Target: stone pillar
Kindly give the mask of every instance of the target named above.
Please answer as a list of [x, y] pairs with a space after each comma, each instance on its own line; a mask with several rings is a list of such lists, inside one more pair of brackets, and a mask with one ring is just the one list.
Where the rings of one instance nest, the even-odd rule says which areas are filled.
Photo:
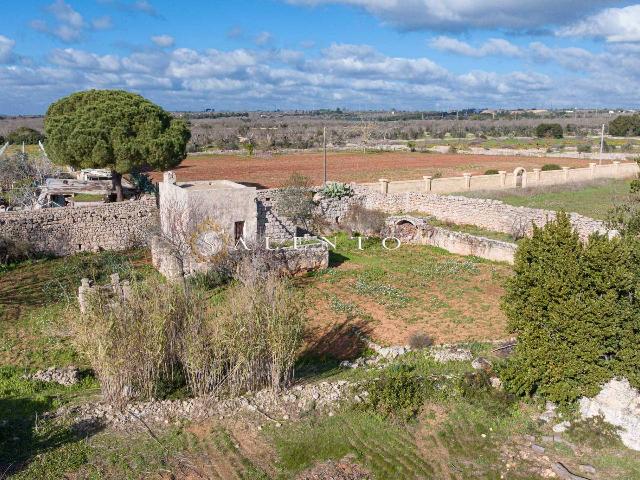
[[463, 187], [467, 190], [471, 189], [470, 188], [471, 178], [471, 174], [469, 173], [463, 173], [465, 187]]
[[527, 172], [525, 169], [522, 173], [522, 177], [521, 186], [522, 188], [526, 188], [527, 186]]
[[91, 290], [91, 285], [89, 279], [83, 278], [81, 281], [81, 285], [78, 290], [78, 300], [79, 306], [81, 313], [85, 313], [87, 308], [87, 295]]
[[380, 184], [380, 192], [385, 195], [389, 193], [388, 192], [389, 180], [384, 178], [378, 180]]
[[432, 188], [432, 176], [423, 176], [423, 177], [425, 184], [425, 191], [427, 192], [431, 192]]
[[590, 177], [592, 180], [595, 179], [596, 164], [595, 162], [591, 162], [590, 164], [589, 162], [590, 173]]
[[618, 177], [619, 175], [619, 169], [620, 161], [613, 161], [614, 169], [614, 177]]
[[541, 169], [539, 168], [533, 168], [533, 176], [536, 183], [540, 183], [541, 175]]
[[563, 174], [563, 179], [565, 183], [569, 181], [569, 173], [570, 167], [562, 167]]
[[499, 175], [500, 185], [502, 188], [506, 187], [506, 176], [507, 172], [505, 171], [499, 171], [498, 173]]
[[176, 175], [174, 171], [165, 171], [163, 175], [163, 181], [168, 184], [176, 184]]

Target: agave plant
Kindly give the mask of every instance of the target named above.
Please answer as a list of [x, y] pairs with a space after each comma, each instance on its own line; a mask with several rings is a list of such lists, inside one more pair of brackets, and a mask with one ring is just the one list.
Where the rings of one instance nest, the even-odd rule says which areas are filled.
[[345, 197], [351, 196], [353, 193], [353, 189], [349, 184], [338, 182], [330, 182], [323, 187], [320, 192], [324, 197], [328, 198], [332, 198], [339, 199]]

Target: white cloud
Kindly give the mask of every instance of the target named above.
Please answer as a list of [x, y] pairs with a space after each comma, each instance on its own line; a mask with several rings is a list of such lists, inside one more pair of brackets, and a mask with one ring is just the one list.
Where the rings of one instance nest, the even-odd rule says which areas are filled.
[[273, 40], [273, 36], [270, 32], [264, 31], [258, 34], [255, 39], [255, 43], [260, 46], [261, 46], [265, 45], [269, 43]]
[[5, 36], [0, 35], [0, 63], [9, 63], [13, 58], [13, 49], [15, 45], [15, 41]]
[[84, 17], [69, 4], [62, 0], [56, 0], [45, 9], [51, 17], [48, 21], [41, 19], [35, 19], [30, 22], [30, 27], [37, 31], [51, 35], [67, 43], [73, 43], [81, 40], [87, 30], [103, 30], [111, 28], [113, 25], [111, 17], [107, 15], [99, 17], [86, 21]]
[[91, 22], [92, 27], [97, 30], [105, 30], [113, 27], [113, 23], [111, 17], [107, 15], [104, 16], [95, 18]]
[[[428, 58], [387, 55], [368, 45], [334, 44], [320, 51], [265, 49], [199, 50], [186, 48], [146, 49], [123, 56], [99, 54], [73, 48], [55, 49], [46, 59], [46, 64], [20, 62], [0, 65], [0, 91], [7, 92], [3, 98], [4, 113], [44, 111], [49, 103], [61, 95], [86, 88], [122, 88], [137, 91], [171, 109], [197, 109], [214, 102], [218, 108], [241, 109], [278, 108], [315, 108], [335, 106], [378, 108], [391, 107], [412, 109], [486, 106], [511, 107], [552, 104], [560, 106], [611, 104], [640, 107], [640, 56], [626, 44], [616, 44], [598, 53], [578, 48], [553, 48], [538, 42], [521, 48], [523, 64], [508, 72], [496, 72], [487, 67], [459, 73], [452, 72]], [[474, 56], [483, 45], [462, 51]], [[9, 44], [0, 37], [0, 45]], [[554, 74], [546, 73], [551, 66]]]
[[549, 25], [562, 25], [578, 19], [595, 8], [610, 5], [611, 0], [587, 0], [575, 1], [541, 0], [366, 0], [284, 0], [291, 4], [314, 6], [322, 4], [344, 4], [362, 8], [386, 22], [403, 29], [460, 30], [476, 28], [527, 29], [539, 29]]
[[558, 34], [562, 36], [595, 37], [605, 38], [607, 42], [636, 42], [640, 41], [640, 5], [632, 5], [622, 8], [610, 8], [588, 17], [574, 24], [559, 30]]
[[175, 41], [174, 37], [164, 34], [163, 35], [153, 36], [151, 38], [152, 42], [156, 45], [163, 48], [167, 47], [171, 47], [174, 45]]
[[50, 58], [51, 62], [57, 65], [74, 69], [84, 70], [117, 71], [121, 68], [119, 57], [113, 55], [107, 55], [101, 56], [96, 54], [70, 48], [64, 49], [57, 49], [53, 51]]
[[500, 56], [517, 57], [522, 56], [523, 52], [519, 47], [506, 40], [497, 38], [491, 38], [478, 47], [474, 47], [468, 43], [464, 42], [452, 37], [444, 36], [440, 36], [430, 40], [429, 45], [434, 48], [439, 50], [471, 57]]

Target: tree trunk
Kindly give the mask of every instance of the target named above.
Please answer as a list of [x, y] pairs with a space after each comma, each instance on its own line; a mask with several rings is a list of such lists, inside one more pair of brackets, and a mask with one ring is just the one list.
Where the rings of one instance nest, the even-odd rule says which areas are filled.
[[115, 192], [116, 196], [116, 202], [120, 202], [124, 200], [124, 198], [121, 180], [122, 180], [122, 174], [112, 171], [112, 187]]

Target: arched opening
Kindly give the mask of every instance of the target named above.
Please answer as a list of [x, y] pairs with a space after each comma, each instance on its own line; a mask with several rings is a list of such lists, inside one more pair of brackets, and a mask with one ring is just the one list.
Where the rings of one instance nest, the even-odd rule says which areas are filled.
[[413, 223], [408, 220], [403, 219], [396, 222], [395, 229], [395, 236], [402, 240], [410, 240], [415, 238], [418, 232], [417, 227]]
[[526, 185], [526, 172], [525, 168], [521, 167], [519, 167], [515, 169], [513, 173], [514, 177], [514, 185], [516, 188], [525, 187]]

